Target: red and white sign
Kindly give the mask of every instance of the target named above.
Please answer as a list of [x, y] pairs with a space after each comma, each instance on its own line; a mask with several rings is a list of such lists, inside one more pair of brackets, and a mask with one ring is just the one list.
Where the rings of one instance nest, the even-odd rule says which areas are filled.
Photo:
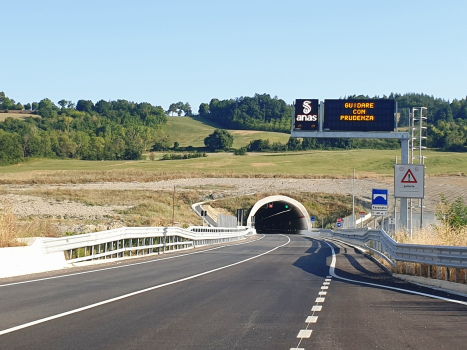
[[337, 222], [343, 222], [343, 218], [337, 218]]
[[362, 218], [366, 216], [366, 212], [359, 212], [360, 217]]
[[394, 189], [394, 196], [397, 198], [424, 198], [425, 186], [424, 187], [425, 171], [425, 164], [395, 164]]

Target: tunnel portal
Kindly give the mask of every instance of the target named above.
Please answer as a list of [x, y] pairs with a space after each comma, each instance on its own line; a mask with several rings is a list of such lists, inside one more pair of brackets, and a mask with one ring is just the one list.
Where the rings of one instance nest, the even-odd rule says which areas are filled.
[[311, 226], [310, 218], [307, 211], [301, 203], [287, 196], [270, 196], [258, 201], [253, 207], [248, 218], [248, 225], [254, 224], [254, 225], [258, 233], [272, 233], [293, 232], [298, 233], [304, 230], [308, 230]]

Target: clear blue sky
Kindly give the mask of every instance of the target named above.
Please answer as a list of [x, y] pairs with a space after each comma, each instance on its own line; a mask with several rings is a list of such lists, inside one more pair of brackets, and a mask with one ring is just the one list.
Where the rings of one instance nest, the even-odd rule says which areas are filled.
[[263, 93], [275, 95], [289, 103], [298, 98], [338, 98], [350, 94], [381, 95], [393, 92], [419, 92], [450, 100], [465, 98], [467, 94], [467, 1], [432, 0], [354, 1], [243, 0], [229, 1], [132, 0], [55, 1], [51, 0], [33, 1], [15, 0], [1, 3], [0, 29], [2, 48], [0, 52], [0, 91], [22, 103], [37, 101], [47, 97], [56, 103], [62, 99], [76, 101], [80, 99], [107, 100], [125, 99], [137, 102], [149, 102], [167, 109], [171, 102], [190, 102], [194, 111], [198, 110], [199, 104], [215, 98], [224, 99]]

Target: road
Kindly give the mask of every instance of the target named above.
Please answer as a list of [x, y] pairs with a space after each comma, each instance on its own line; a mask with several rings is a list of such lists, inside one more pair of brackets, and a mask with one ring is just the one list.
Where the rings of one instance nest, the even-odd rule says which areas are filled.
[[0, 282], [0, 349], [291, 349], [295, 348], [306, 349], [464, 349], [467, 342], [467, 299], [419, 287], [394, 279], [363, 255], [348, 247], [306, 236], [269, 234], [252, 241], [154, 260], [133, 260], [120, 265], [57, 274], [36, 280], [19, 279]]

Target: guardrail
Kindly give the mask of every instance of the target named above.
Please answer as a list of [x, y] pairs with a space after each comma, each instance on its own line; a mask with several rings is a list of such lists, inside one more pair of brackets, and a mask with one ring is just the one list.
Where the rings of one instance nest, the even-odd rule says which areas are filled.
[[[394, 269], [400, 262], [411, 263], [406, 265], [406, 273], [410, 273], [416, 271], [416, 267], [410, 264], [421, 264], [418, 268], [420, 275], [427, 275], [428, 278], [436, 274], [436, 278], [450, 280], [461, 280], [461, 269], [464, 269], [464, 282], [467, 282], [467, 247], [451, 246], [441, 246], [410, 244], [399, 243], [382, 230], [367, 229], [325, 230], [321, 230], [320, 235], [328, 238], [337, 239], [350, 244], [369, 250], [378, 255], [389, 263]], [[455, 271], [451, 271], [452, 267]]]
[[231, 228], [193, 227], [186, 229], [175, 227], [126, 227], [105, 231], [73, 236], [47, 239], [42, 240], [42, 250], [45, 254], [57, 252], [64, 252], [66, 261], [70, 263], [92, 260], [127, 257], [152, 254], [160, 254], [175, 250], [179, 251], [207, 245], [237, 241], [257, 233], [255, 229], [247, 227]]

